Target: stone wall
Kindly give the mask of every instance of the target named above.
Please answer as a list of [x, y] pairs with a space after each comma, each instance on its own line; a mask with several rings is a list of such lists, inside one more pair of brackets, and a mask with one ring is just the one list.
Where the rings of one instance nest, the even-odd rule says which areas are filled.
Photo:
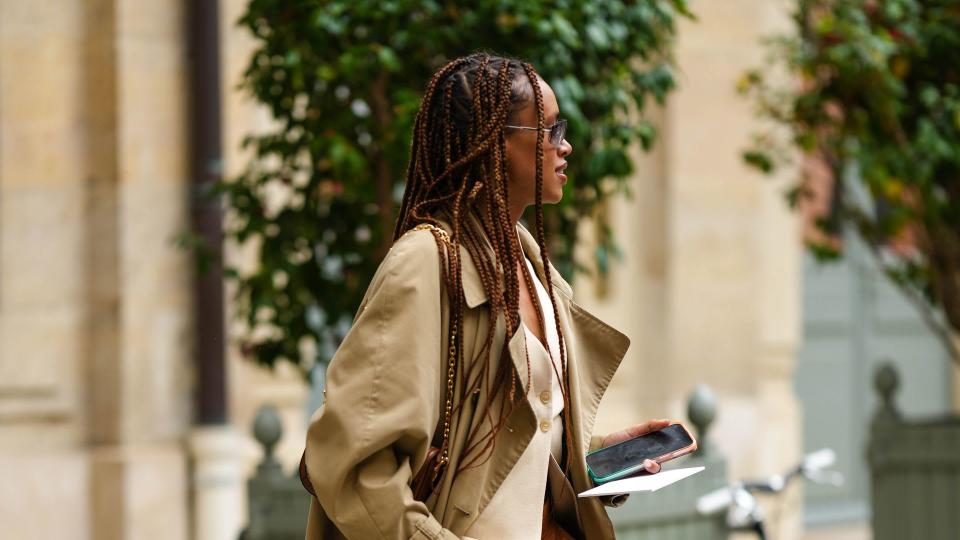
[[[190, 261], [171, 241], [188, 227], [186, 37], [182, 2], [0, 0], [0, 478], [0, 516], [5, 538], [190, 538], [187, 440], [191, 408]], [[734, 83], [742, 70], [761, 61], [756, 39], [782, 26], [784, 1], [734, 0], [693, 3], [700, 20], [683, 24], [677, 49], [679, 91], [655, 115], [663, 135], [653, 153], [641, 155], [632, 186], [635, 199], [612, 201], [606, 210], [626, 255], [606, 282], [581, 278], [576, 285], [578, 300], [632, 338], [633, 345], [601, 408], [597, 431], [611, 431], [649, 417], [683, 418], [686, 395], [699, 381], [708, 383], [718, 392], [720, 414], [713, 432], [736, 477], [772, 473], [795, 459], [800, 451], [800, 424], [792, 387], [799, 309], [798, 244], [794, 221], [781, 204], [777, 185], [744, 168], [738, 157], [751, 128], [748, 105], [734, 94]], [[290, 469], [302, 449], [305, 389], [295, 373], [272, 374], [249, 365], [230, 348], [228, 371], [231, 426], [244, 435], [237, 451], [245, 471], [251, 470], [259, 451], [248, 436], [253, 413], [262, 402], [276, 403], [285, 417], [287, 435], [278, 453]], [[269, 125], [269, 117], [235, 88], [253, 43], [235, 24], [246, 1], [228, 0], [221, 3], [225, 172], [239, 173], [246, 158], [238, 148], [242, 136]], [[234, 481], [222, 515], [210, 516], [226, 539], [244, 523], [243, 482]], [[777, 538], [796, 538], [800, 527], [799, 493], [789, 493], [775, 518]], [[227, 256], [242, 263], [245, 256], [231, 248]], [[592, 232], [586, 227], [583, 246], [588, 251]]]
[[187, 465], [181, 442], [191, 413], [189, 357], [189, 263], [171, 242], [187, 225], [185, 42], [181, 4], [94, 0], [64, 2], [3, 0], [0, 4], [0, 360], [0, 473], [5, 479], [0, 490], [0, 518], [6, 538], [185, 538], [187, 534]]
[[[603, 284], [588, 278], [574, 286], [581, 301], [632, 338], [631, 347], [601, 407], [596, 431], [606, 433], [649, 418], [686, 419], [686, 398], [697, 383], [707, 383], [717, 392], [719, 415], [712, 429], [713, 440], [730, 460], [731, 479], [777, 473], [795, 462], [801, 451], [801, 425], [793, 385], [795, 354], [799, 339], [800, 244], [796, 221], [783, 203], [780, 191], [784, 179], [766, 179], [742, 164], [740, 156], [754, 127], [748, 103], [735, 93], [736, 82], [744, 70], [763, 63], [758, 39], [784, 27], [787, 3], [747, 0], [700, 2], [691, 5], [699, 20], [681, 24], [676, 52], [678, 89], [663, 108], [650, 112], [662, 132], [654, 152], [641, 156], [631, 185], [633, 200], [617, 200], [605, 210], [623, 248], [624, 259]], [[798, 538], [801, 530], [800, 493], [794, 488], [771, 508], [774, 538]], [[581, 258], [588, 260], [592, 230], [584, 230]]]

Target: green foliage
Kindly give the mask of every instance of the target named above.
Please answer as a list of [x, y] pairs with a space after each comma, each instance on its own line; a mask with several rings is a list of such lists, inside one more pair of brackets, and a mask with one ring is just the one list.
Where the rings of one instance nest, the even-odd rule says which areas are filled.
[[[745, 161], [768, 173], [784, 163], [791, 147], [826, 163], [837, 185], [832, 217], [818, 224], [836, 230], [849, 224], [873, 251], [885, 272], [922, 310], [929, 323], [950, 346], [948, 327], [960, 333], [960, 3], [954, 0], [799, 0], [793, 17], [796, 33], [770, 40], [771, 62], [787, 68], [797, 79], [776, 84], [756, 70], [746, 73], [741, 81], [740, 90], [751, 97], [761, 116], [771, 121], [772, 130], [757, 137], [757, 144], [745, 153]], [[828, 246], [810, 246], [818, 256], [831, 258], [835, 250]], [[805, 178], [801, 178], [789, 196], [792, 203], [803, 194]], [[790, 137], [788, 141], [778, 140], [774, 134], [786, 127]], [[952, 356], [960, 362], [960, 352], [951, 346]]]
[[[252, 0], [240, 22], [253, 34], [257, 44], [242, 84], [274, 116], [275, 129], [246, 140], [255, 157], [244, 174], [220, 186], [234, 215], [228, 235], [238, 242], [256, 245], [257, 269], [238, 277], [238, 310], [251, 328], [246, 348], [261, 363], [272, 365], [282, 357], [304, 366], [328, 359], [348, 328], [365, 288], [388, 245], [402, 191], [412, 123], [423, 88], [432, 73], [447, 60], [482, 49], [530, 60], [555, 90], [563, 116], [569, 120], [568, 138], [574, 146], [564, 201], [546, 214], [547, 226], [559, 241], [551, 249], [559, 268], [569, 277], [573, 271], [570, 255], [578, 218], [591, 214], [599, 203], [621, 187], [633, 168], [626, 149], [637, 141], [649, 149], [657, 136], [652, 124], [635, 118], [651, 100], [662, 102], [674, 85], [668, 51], [678, 17], [690, 17], [685, 0], [610, 1], [598, 2], [567, 0], [540, 1], [478, 0], [469, 7], [457, 3], [426, 0]], [[599, 259], [615, 253], [612, 235], [606, 234], [601, 243]], [[317, 358], [303, 357], [313, 344]]]

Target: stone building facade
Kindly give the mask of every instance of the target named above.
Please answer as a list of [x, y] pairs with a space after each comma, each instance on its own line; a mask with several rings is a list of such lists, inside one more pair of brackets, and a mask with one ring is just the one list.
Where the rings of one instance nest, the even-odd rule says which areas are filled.
[[[244, 521], [244, 479], [258, 457], [248, 427], [258, 404], [272, 401], [283, 411], [288, 435], [278, 452], [291, 468], [301, 449], [307, 390], [294, 373], [269, 374], [240, 360], [231, 348], [228, 363], [230, 425], [215, 429], [192, 426], [192, 343], [204, 337], [192, 335], [191, 262], [173, 240], [189, 228], [188, 105], [184, 2], [0, 0], [0, 479], [0, 518], [4, 538], [149, 539], [234, 539]], [[679, 90], [657, 114], [663, 135], [653, 154], [640, 155], [633, 200], [611, 202], [607, 211], [619, 234], [626, 258], [604, 284], [584, 278], [576, 286], [580, 301], [632, 337], [633, 345], [601, 411], [597, 430], [611, 430], [650, 417], [684, 417], [685, 398], [695, 383], [706, 382], [717, 391], [721, 408], [714, 440], [730, 457], [734, 477], [776, 471], [799, 456], [801, 431], [791, 381], [798, 341], [799, 247], [795, 222], [782, 206], [775, 181], [765, 183], [741, 164], [738, 155], [751, 127], [747, 105], [734, 94], [734, 82], [742, 69], [761, 60], [756, 39], [784, 24], [777, 4], [763, 0], [695, 3], [699, 21], [683, 25], [677, 51]], [[225, 173], [241, 169], [240, 138], [270, 120], [234, 88], [251, 48], [250, 38], [233, 25], [245, 5], [241, 0], [220, 2]], [[778, 539], [800, 537], [799, 493], [790, 493], [777, 516]]]

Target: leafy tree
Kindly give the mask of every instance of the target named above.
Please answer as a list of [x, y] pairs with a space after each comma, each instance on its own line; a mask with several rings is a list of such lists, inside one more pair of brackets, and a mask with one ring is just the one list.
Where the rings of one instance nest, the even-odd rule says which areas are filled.
[[[303, 356], [304, 344], [316, 344], [318, 360], [326, 361], [345, 334], [368, 281], [389, 246], [410, 145], [411, 126], [424, 85], [432, 73], [447, 60], [482, 49], [530, 60], [555, 91], [575, 150], [568, 173], [572, 177], [559, 210], [546, 212], [547, 225], [560, 241], [551, 247], [561, 271], [572, 278], [571, 252], [578, 219], [589, 214], [609, 195], [623, 190], [632, 166], [627, 147], [638, 142], [649, 150], [656, 132], [648, 121], [635, 120], [652, 99], [661, 102], [674, 85], [668, 50], [678, 17], [690, 17], [685, 0], [609, 1], [479, 0], [470, 4], [433, 0], [252, 0], [240, 22], [255, 36], [256, 46], [242, 84], [275, 118], [275, 130], [245, 140], [255, 157], [241, 176], [221, 185], [232, 214], [227, 234], [241, 244], [254, 243], [259, 264], [254, 272], [237, 276], [239, 312], [251, 328], [245, 347], [260, 362], [270, 366], [283, 357], [308, 369], [315, 359]], [[597, 254], [602, 271], [616, 244], [607, 228]]]
[[[960, 232], [960, 4], [954, 0], [799, 0], [793, 18], [796, 33], [775, 38], [769, 43], [772, 63], [796, 76], [788, 85], [779, 84], [758, 70], [746, 73], [740, 88], [752, 98], [762, 116], [771, 121], [771, 130], [758, 134], [755, 145], [743, 155], [750, 164], [769, 172], [785, 162], [794, 150], [827, 166], [833, 185], [832, 211], [817, 223], [827, 238], [850, 226], [875, 255], [880, 267], [917, 307], [956, 360], [960, 364]], [[810, 246], [820, 259], [834, 258], [842, 254], [842, 244], [835, 241], [815, 241]], [[809, 177], [801, 177], [787, 197], [792, 205], [802, 204], [809, 196]]]

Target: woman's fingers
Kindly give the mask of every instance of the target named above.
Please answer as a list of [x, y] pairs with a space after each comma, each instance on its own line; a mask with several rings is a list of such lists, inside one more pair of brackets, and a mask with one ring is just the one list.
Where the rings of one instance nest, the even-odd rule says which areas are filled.
[[671, 424], [672, 421], [668, 419], [658, 419], [649, 421], [629, 427], [621, 431], [608, 435], [604, 438], [602, 446], [608, 446], [661, 429]]
[[667, 419], [660, 419], [656, 420], [651, 420], [641, 424], [628, 428], [634, 437], [646, 434], [663, 428], [670, 424], [671, 421]]
[[644, 462], [644, 467], [646, 471], [652, 474], [656, 474], [656, 473], [660, 472], [661, 468], [660, 464], [647, 458]]

